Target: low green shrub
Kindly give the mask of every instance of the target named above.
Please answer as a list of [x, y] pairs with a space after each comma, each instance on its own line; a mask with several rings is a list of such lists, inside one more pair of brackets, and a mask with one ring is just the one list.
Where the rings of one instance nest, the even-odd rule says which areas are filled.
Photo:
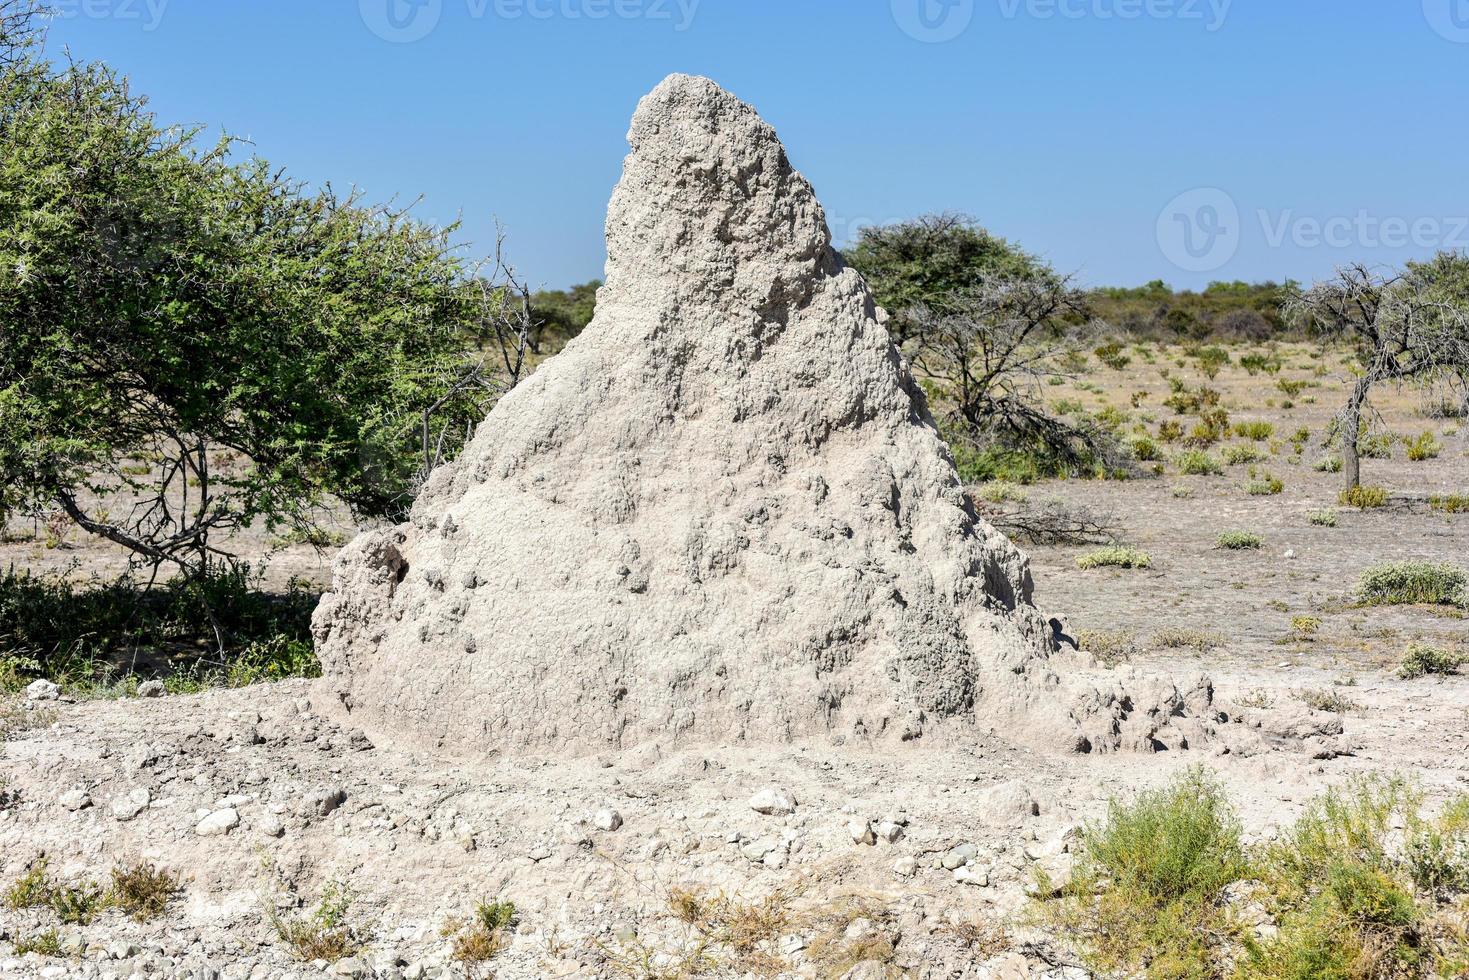
[[1223, 453], [1225, 463], [1229, 465], [1243, 465], [1261, 462], [1267, 457], [1255, 447], [1247, 444], [1232, 444], [1224, 448]]
[[1120, 546], [1110, 546], [1093, 551], [1076, 559], [1077, 567], [1082, 570], [1091, 570], [1106, 567], [1114, 567], [1128, 569], [1145, 569], [1152, 566], [1152, 558], [1147, 553], [1130, 547]]
[[1389, 496], [1386, 489], [1379, 486], [1359, 485], [1340, 492], [1338, 500], [1341, 505], [1353, 507], [1363, 510], [1379, 508], [1385, 506]]
[[1259, 442], [1267, 441], [1273, 436], [1275, 429], [1274, 424], [1266, 421], [1256, 420], [1244, 421], [1235, 424], [1234, 431], [1237, 436]]
[[1430, 675], [1444, 676], [1457, 674], [1460, 668], [1469, 662], [1469, 655], [1416, 643], [1409, 646], [1398, 668], [1397, 674], [1400, 679], [1415, 679]]
[[1415, 438], [1404, 437], [1404, 442], [1407, 448], [1407, 459], [1416, 462], [1424, 461], [1438, 457], [1442, 451], [1442, 444], [1437, 441], [1432, 432], [1425, 432]]
[[1342, 459], [1338, 456], [1325, 456], [1316, 460], [1313, 464], [1313, 469], [1318, 472], [1333, 473], [1338, 473], [1342, 471], [1344, 465]]
[[1243, 531], [1228, 531], [1221, 534], [1217, 540], [1218, 547], [1227, 550], [1257, 550], [1263, 547], [1263, 539], [1259, 534]]
[[1159, 977], [1211, 977], [1235, 937], [1223, 899], [1225, 889], [1249, 872], [1238, 818], [1217, 781], [1199, 767], [1180, 776], [1163, 789], [1145, 792], [1129, 803], [1113, 799], [1104, 822], [1086, 828], [1069, 886], [1060, 889], [1038, 870], [1038, 893], [1061, 896], [1038, 907], [1043, 921], [1076, 944], [1084, 965], [1096, 974]]
[[1270, 496], [1282, 494], [1284, 488], [1284, 482], [1270, 473], [1262, 473], [1251, 480], [1246, 486], [1247, 493], [1252, 496]]
[[1309, 521], [1313, 526], [1328, 527], [1333, 528], [1338, 526], [1338, 515], [1336, 511], [1331, 509], [1326, 509], [1320, 511], [1312, 512], [1309, 516]]
[[1184, 475], [1218, 475], [1223, 473], [1223, 469], [1219, 462], [1210, 454], [1201, 450], [1186, 450], [1175, 457], [1174, 463], [1179, 472]]
[[1469, 513], [1469, 494], [1449, 494], [1451, 495], [1434, 496], [1430, 498], [1430, 509], [1450, 514]]
[[1455, 564], [1408, 560], [1376, 564], [1363, 572], [1357, 590], [1358, 602], [1363, 605], [1461, 605], [1466, 603], [1466, 589], [1469, 585], [1469, 573]]

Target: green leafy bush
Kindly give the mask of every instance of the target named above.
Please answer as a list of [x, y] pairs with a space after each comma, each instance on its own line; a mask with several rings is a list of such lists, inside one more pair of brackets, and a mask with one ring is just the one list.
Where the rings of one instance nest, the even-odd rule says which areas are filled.
[[1313, 526], [1328, 527], [1333, 528], [1338, 526], [1338, 515], [1336, 511], [1331, 509], [1326, 509], [1320, 511], [1312, 512], [1309, 516], [1309, 521]]
[[1451, 495], [1434, 496], [1430, 498], [1430, 505], [1433, 510], [1451, 514], [1469, 513], [1469, 494], [1449, 494]]
[[0, 687], [16, 690], [38, 676], [46, 676], [82, 694], [131, 693], [139, 679], [150, 674], [163, 677], [171, 688], [185, 690], [208, 684], [240, 686], [261, 681], [320, 674], [310, 634], [310, 619], [320, 594], [295, 582], [282, 594], [264, 593], [248, 567], [241, 566], [194, 581], [175, 579], [149, 589], [131, 579], [82, 585], [63, 578], [38, 577], [12, 571], [0, 576], [0, 667]]
[[1233, 430], [1237, 436], [1259, 442], [1267, 441], [1273, 436], [1275, 429], [1274, 424], [1267, 421], [1254, 420], [1236, 423]]
[[1269, 496], [1278, 495], [1284, 491], [1284, 482], [1269, 473], [1262, 473], [1250, 481], [1246, 487], [1247, 493], [1253, 496]]
[[[1040, 906], [1043, 919], [1079, 946], [1085, 966], [1101, 975], [1146, 975], [1150, 977], [1209, 977], [1233, 933], [1223, 901], [1224, 890], [1248, 871], [1238, 818], [1219, 784], [1201, 768], [1189, 771], [1163, 789], [1145, 792], [1130, 804], [1113, 799], [1104, 822], [1086, 828], [1071, 882], [1058, 899]], [[1054, 893], [1054, 885], [1042, 876], [1039, 892]]]

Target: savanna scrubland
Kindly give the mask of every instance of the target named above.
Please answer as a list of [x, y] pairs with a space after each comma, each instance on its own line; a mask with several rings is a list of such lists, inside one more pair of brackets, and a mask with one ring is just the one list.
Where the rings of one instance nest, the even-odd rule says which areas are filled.
[[1469, 455], [1464, 384], [1469, 348], [1469, 259], [1448, 253], [1397, 271], [1353, 266], [1320, 285], [1222, 283], [1203, 291], [1085, 288], [964, 216], [938, 215], [866, 231], [837, 258], [870, 288], [962, 481], [965, 511], [1010, 536], [1029, 556], [1036, 609], [1053, 621], [1059, 649], [1136, 691], [1151, 677], [1207, 675], [1222, 719], [1208, 739], [1154, 751], [1076, 753], [1024, 743], [983, 719], [962, 743], [744, 738], [729, 744], [651, 738], [590, 754], [488, 753], [459, 738], [434, 742], [361, 723], [324, 682], [310, 623], [340, 547], [405, 518], [428, 478], [474, 440], [474, 424], [593, 323], [597, 285], [533, 292], [501, 251], [478, 262], [453, 249], [453, 230], [294, 182], [273, 167], [158, 122], [110, 69], [50, 63], [24, 2], [4, 10], [2, 263], [15, 271], [0, 293], [4, 583], [0, 583], [0, 877], [0, 965], [14, 976], [844, 976], [1457, 977], [1469, 971], [1469, 724], [1465, 709]]

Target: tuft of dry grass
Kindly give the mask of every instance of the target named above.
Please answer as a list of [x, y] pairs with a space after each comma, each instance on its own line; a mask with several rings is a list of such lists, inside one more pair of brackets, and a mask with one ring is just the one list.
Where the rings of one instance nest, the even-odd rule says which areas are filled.
[[1202, 653], [1224, 646], [1226, 641], [1222, 635], [1216, 633], [1184, 628], [1168, 628], [1157, 633], [1152, 641], [1155, 647], [1166, 649], [1192, 649]]
[[170, 902], [181, 889], [180, 878], [176, 873], [158, 869], [150, 863], [136, 863], [129, 866], [118, 865], [111, 871], [112, 885], [109, 895], [111, 903], [138, 922], [147, 922], [163, 914]]

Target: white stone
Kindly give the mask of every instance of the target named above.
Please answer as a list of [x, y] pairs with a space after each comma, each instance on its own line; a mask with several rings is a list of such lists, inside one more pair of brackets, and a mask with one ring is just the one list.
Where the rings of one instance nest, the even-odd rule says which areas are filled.
[[916, 859], [912, 857], [901, 857], [894, 861], [892, 868], [894, 874], [899, 877], [906, 878], [911, 878], [915, 876], [917, 872], [918, 863]]
[[214, 812], [199, 821], [195, 827], [195, 834], [204, 837], [225, 835], [240, 825], [240, 817], [237, 811], [233, 809], [222, 809]]
[[782, 816], [791, 814], [796, 810], [797, 802], [793, 795], [781, 787], [767, 787], [754, 794], [749, 801], [750, 807], [756, 812], [769, 816]]
[[25, 693], [28, 698], [37, 701], [53, 701], [59, 699], [62, 689], [56, 684], [48, 680], [38, 679], [27, 686]]
[[592, 825], [600, 831], [609, 832], [618, 830], [623, 824], [623, 818], [615, 809], [600, 809], [592, 816]]

